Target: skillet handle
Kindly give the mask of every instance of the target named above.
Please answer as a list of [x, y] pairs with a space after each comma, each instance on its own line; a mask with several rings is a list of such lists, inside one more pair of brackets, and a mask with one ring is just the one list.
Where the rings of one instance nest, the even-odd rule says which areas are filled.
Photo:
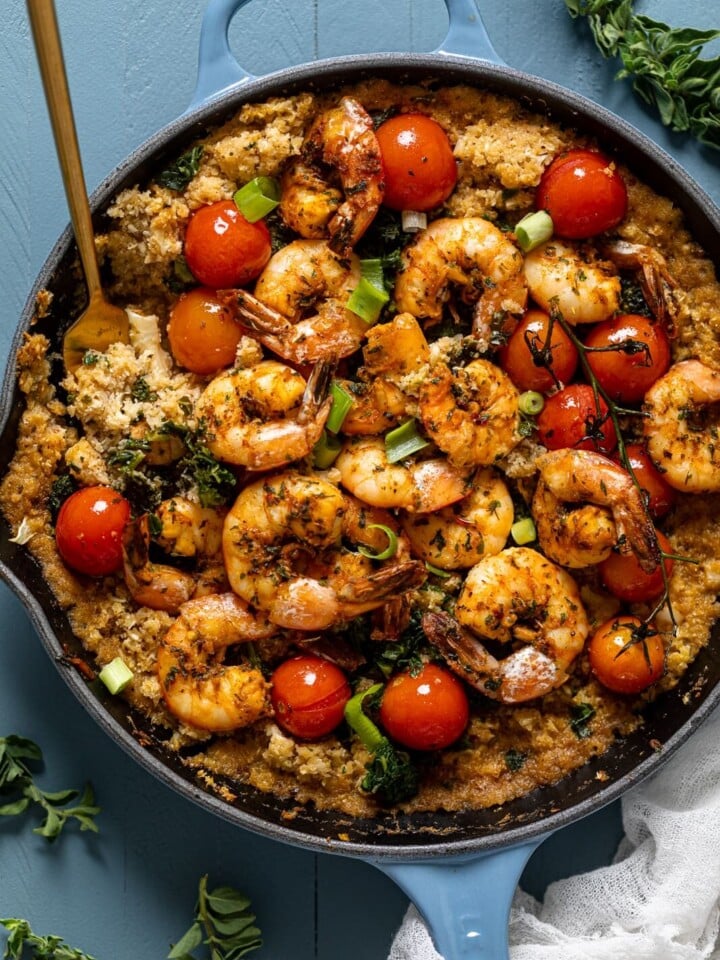
[[455, 860], [407, 861], [370, 861], [373, 865], [392, 878], [409, 897], [427, 922], [436, 949], [444, 960], [509, 960], [508, 929], [511, 902], [525, 864], [540, 842], [547, 838], [546, 834], [534, 841], [510, 848]]
[[[229, 46], [228, 33], [233, 16], [250, 0], [209, 0], [202, 20], [199, 47], [197, 80], [188, 111], [202, 105], [231, 86], [251, 80], [256, 77], [241, 67]], [[493, 48], [474, 0], [444, 0], [449, 14], [449, 27], [446, 37], [434, 53], [453, 54], [503, 64], [502, 60]]]

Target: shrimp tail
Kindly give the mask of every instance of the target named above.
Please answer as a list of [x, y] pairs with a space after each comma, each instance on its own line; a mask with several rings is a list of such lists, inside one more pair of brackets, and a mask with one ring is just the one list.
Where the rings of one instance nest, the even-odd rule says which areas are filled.
[[486, 649], [483, 645], [448, 614], [443, 612], [438, 613], [428, 612], [422, 617], [421, 626], [430, 643], [444, 655], [450, 668], [475, 688], [484, 693], [487, 680], [498, 672], [499, 662]]
[[272, 336], [278, 336], [292, 325], [290, 321], [277, 311], [268, 306], [247, 291], [240, 289], [227, 289], [218, 291], [219, 298], [223, 304], [229, 308], [236, 322], [252, 331]]
[[427, 577], [427, 572], [423, 564], [418, 561], [409, 560], [390, 567], [381, 569], [360, 580], [352, 581], [344, 585], [338, 592], [339, 599], [343, 602], [361, 602], [393, 598], [421, 585]]
[[193, 576], [168, 565], [157, 564], [150, 562], [150, 531], [148, 514], [144, 514], [126, 525], [122, 539], [123, 569], [126, 584], [131, 595], [138, 604], [159, 610], [176, 613], [182, 605], [192, 597], [196, 587], [195, 580]]
[[314, 419], [319, 409], [326, 403], [329, 411], [332, 401], [329, 395], [330, 388], [337, 365], [338, 360], [336, 356], [329, 356], [318, 361], [313, 368], [308, 378], [303, 398], [301, 413], [298, 419]]
[[655, 571], [660, 563], [662, 558], [661, 551], [655, 527], [651, 518], [645, 509], [639, 510], [632, 510], [632, 504], [619, 504], [614, 507], [613, 515], [619, 537], [619, 548], [621, 553], [634, 553], [642, 569], [647, 572]]

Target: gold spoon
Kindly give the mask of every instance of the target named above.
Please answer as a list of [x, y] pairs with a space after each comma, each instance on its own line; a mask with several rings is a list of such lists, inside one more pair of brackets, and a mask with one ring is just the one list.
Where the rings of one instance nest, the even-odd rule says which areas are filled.
[[72, 373], [81, 365], [84, 353], [88, 350], [104, 351], [111, 343], [129, 340], [127, 312], [107, 302], [103, 293], [98, 266], [91, 215], [75, 127], [55, 9], [53, 0], [27, 0], [27, 7], [70, 214], [88, 289], [88, 303], [84, 312], [66, 331], [63, 340], [63, 357], [66, 369]]

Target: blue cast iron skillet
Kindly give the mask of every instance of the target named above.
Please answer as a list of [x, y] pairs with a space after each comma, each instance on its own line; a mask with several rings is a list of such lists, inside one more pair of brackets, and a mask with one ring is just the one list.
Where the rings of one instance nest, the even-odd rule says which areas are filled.
[[[98, 724], [150, 773], [210, 812], [251, 831], [311, 850], [362, 858], [393, 877], [422, 911], [444, 960], [500, 960], [507, 955], [507, 924], [510, 902], [523, 867], [536, 846], [552, 832], [601, 808], [656, 770], [711, 712], [720, 699], [720, 630], [716, 623], [711, 643], [696, 659], [678, 686], [648, 708], [644, 725], [635, 734], [616, 742], [609, 752], [556, 783], [497, 808], [456, 813], [388, 814], [368, 820], [310, 808], [297, 811], [295, 803], [232, 784], [237, 799], [231, 802], [200, 788], [191, 771], [163, 746], [162, 735], [123, 703], [67, 666], [68, 656], [84, 654], [34, 560], [23, 547], [8, 541], [12, 531], [0, 520], [0, 574], [19, 597], [43, 643], [66, 683]], [[248, 0], [210, 0], [202, 24], [197, 87], [188, 111], [148, 140], [115, 169], [90, 198], [98, 231], [103, 228], [105, 206], [119, 190], [150, 178], [209, 128], [225, 121], [244, 103], [307, 89], [325, 90], [368, 77], [383, 77], [396, 82], [436, 79], [441, 84], [469, 83], [519, 100], [527, 107], [597, 137], [607, 151], [616, 153], [659, 193], [671, 197], [681, 208], [694, 235], [720, 268], [720, 210], [672, 158], [624, 121], [594, 103], [559, 86], [505, 66], [493, 50], [473, 0], [445, 0], [450, 16], [449, 34], [432, 54], [384, 54], [341, 57], [294, 67], [258, 79], [241, 68], [227, 46], [231, 17]], [[54, 293], [52, 316], [33, 325], [59, 348], [62, 336], [55, 317], [75, 318], [84, 307], [86, 292], [69, 227], [54, 247], [31, 292], [14, 339], [13, 358], [33, 318], [36, 293], [45, 287]], [[0, 464], [7, 464], [13, 455], [22, 400], [15, 384], [15, 363], [12, 358], [4, 378], [1, 401]]]

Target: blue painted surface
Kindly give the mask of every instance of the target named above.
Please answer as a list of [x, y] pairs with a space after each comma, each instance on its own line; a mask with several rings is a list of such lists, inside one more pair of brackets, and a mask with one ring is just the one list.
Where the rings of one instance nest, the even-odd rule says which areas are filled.
[[[397, 886], [369, 865], [282, 846], [227, 825], [180, 798], [137, 767], [83, 713], [43, 651], [17, 599], [0, 584], [0, 735], [16, 732], [40, 742], [47, 762], [40, 782], [48, 790], [92, 780], [103, 808], [100, 835], [66, 836], [53, 847], [31, 833], [25, 821], [0, 822], [0, 916], [26, 916], [39, 933], [55, 933], [99, 958], [160, 958], [190, 924], [198, 878], [208, 872], [211, 884], [230, 883], [250, 894], [266, 943], [254, 956], [277, 960], [377, 960], [384, 957], [408, 901]], [[171, 5], [149, 0], [112, 0], [90, 5], [81, 0], [56, 0], [89, 188], [152, 132], [185, 110], [192, 96], [203, 5], [196, 0], [177, 0]], [[0, 358], [4, 362], [16, 320], [34, 277], [68, 217], [22, 3], [0, 0], [3, 28], [0, 44], [0, 277], [2, 296]], [[441, 0], [362, 0], [350, 5], [331, 0], [252, 0], [230, 25], [230, 42], [244, 69], [259, 75], [312, 59], [349, 53], [435, 49], [444, 39], [449, 19]], [[612, 80], [616, 67], [598, 57], [584, 28], [569, 19], [562, 0], [480, 0], [487, 28], [496, 51], [508, 64], [572, 88], [627, 118], [677, 158], [720, 204], [720, 155], [666, 131], [623, 83]], [[616, 805], [551, 837], [533, 856], [521, 879], [527, 889], [540, 894], [548, 880], [609, 861], [621, 830]], [[653, 0], [651, 15], [678, 24], [718, 26], [712, 0]]]

